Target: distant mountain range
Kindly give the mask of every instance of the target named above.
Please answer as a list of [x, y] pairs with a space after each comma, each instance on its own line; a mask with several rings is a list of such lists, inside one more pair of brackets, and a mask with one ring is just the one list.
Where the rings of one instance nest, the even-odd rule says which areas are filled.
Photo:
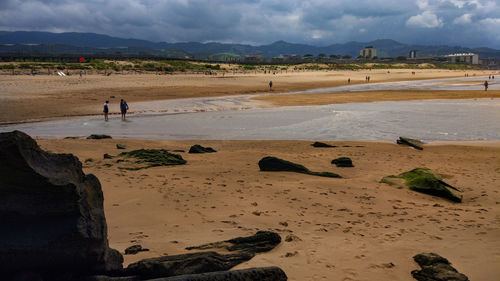
[[156, 50], [180, 50], [198, 58], [205, 58], [217, 54], [227, 54], [243, 56], [257, 54], [266, 57], [275, 57], [288, 54], [303, 55], [309, 54], [314, 55], [324, 54], [328, 56], [333, 54], [338, 55], [349, 55], [357, 58], [360, 50], [366, 46], [372, 46], [376, 48], [378, 57], [395, 57], [408, 54], [410, 50], [418, 50], [418, 57], [439, 56], [454, 53], [477, 53], [482, 58], [500, 58], [500, 50], [488, 48], [469, 48], [458, 46], [448, 46], [444, 45], [436, 46], [414, 45], [401, 43], [390, 39], [382, 39], [369, 42], [349, 42], [342, 44], [334, 44], [326, 46], [316, 46], [290, 43], [283, 41], [278, 41], [268, 45], [255, 46], [242, 44], [210, 43], [189, 42], [180, 43], [155, 42], [144, 40], [119, 38], [93, 33], [78, 33], [74, 32], [66, 33], [35, 32], [21, 31], [11, 32], [0, 31], [0, 44], [62, 44], [83, 47], [97, 47], [101, 48], [124, 47], [144, 47]]

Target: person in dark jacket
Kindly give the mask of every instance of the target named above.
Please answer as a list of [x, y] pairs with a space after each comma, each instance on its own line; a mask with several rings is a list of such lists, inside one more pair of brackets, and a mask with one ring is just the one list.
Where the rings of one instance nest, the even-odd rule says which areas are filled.
[[125, 100], [123, 99], [121, 99], [120, 103], [120, 107], [122, 119], [122, 121], [125, 121], [126, 119], [126, 115], [127, 111], [129, 108], [129, 107]]
[[104, 104], [104, 109], [103, 109], [105, 121], [108, 121], [109, 106], [109, 102], [107, 99]]

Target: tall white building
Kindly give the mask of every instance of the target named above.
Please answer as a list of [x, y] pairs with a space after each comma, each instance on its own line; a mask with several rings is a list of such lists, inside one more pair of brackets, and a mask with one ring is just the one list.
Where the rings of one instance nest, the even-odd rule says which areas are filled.
[[453, 63], [460, 63], [471, 64], [475, 65], [479, 64], [479, 57], [477, 54], [471, 53], [459, 53], [455, 54], [451, 54], [446, 56], [452, 64]]
[[376, 48], [375, 48], [372, 46], [368, 46], [366, 47], [360, 51], [360, 56], [364, 58], [373, 58], [377, 56], [376, 53]]

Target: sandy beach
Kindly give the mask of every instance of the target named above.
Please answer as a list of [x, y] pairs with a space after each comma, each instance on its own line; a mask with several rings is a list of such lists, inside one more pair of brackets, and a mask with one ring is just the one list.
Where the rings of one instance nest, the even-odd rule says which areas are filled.
[[[387, 70], [374, 70], [344, 71], [309, 71], [303, 72], [281, 71], [274, 75], [253, 72], [245, 73], [237, 73], [229, 72], [223, 75], [184, 74], [166, 75], [146, 74], [126, 75], [114, 74], [110, 76], [98, 75], [85, 75], [81, 78], [76, 74], [66, 77], [42, 75], [31, 76], [27, 75], [0, 75], [0, 123], [22, 122], [28, 120], [102, 114], [102, 106], [105, 100], [110, 100], [111, 106], [116, 106], [123, 97], [131, 106], [131, 111], [135, 110], [132, 103], [142, 101], [152, 101], [185, 98], [256, 94], [269, 92], [268, 81], [273, 81], [273, 93], [278, 93], [347, 85], [347, 79], [351, 78], [351, 84], [365, 83], [365, 77], [370, 75], [370, 83], [458, 77], [464, 77], [465, 72], [439, 69], [395, 69]], [[383, 97], [371, 98], [366, 101], [381, 100], [406, 100], [416, 98], [411, 95], [395, 95], [391, 92], [381, 93]], [[349, 95], [341, 102], [354, 102], [362, 100], [368, 96]], [[471, 76], [489, 75], [489, 71], [466, 71]], [[499, 92], [481, 93], [481, 97], [497, 97]], [[477, 93], [471, 92], [460, 98], [475, 98]], [[429, 98], [435, 97], [437, 93], [428, 93]], [[443, 98], [439, 94], [436, 98]]]
[[[473, 280], [496, 280], [500, 273], [498, 265], [500, 226], [498, 218], [500, 202], [500, 142], [461, 143], [455, 142], [430, 144], [422, 151], [386, 142], [327, 142], [339, 146], [335, 148], [313, 148], [308, 141], [155, 141], [133, 140], [37, 140], [42, 148], [56, 153], [74, 153], [83, 163], [85, 173], [94, 173], [101, 181], [105, 198], [105, 209], [111, 246], [121, 251], [132, 244], [139, 243], [152, 251], [124, 257], [126, 264], [143, 258], [186, 252], [185, 247], [253, 234], [258, 230], [278, 231], [284, 241], [274, 251], [259, 255], [236, 268], [277, 265], [284, 269], [290, 280], [413, 280], [409, 272], [418, 267], [411, 257], [422, 252], [435, 252], [449, 259], [458, 270]], [[121, 150], [116, 149], [116, 143], [127, 145], [127, 151], [142, 148], [159, 148], [188, 150], [195, 143], [213, 147], [219, 152], [208, 154], [179, 153], [187, 161], [187, 165], [153, 168], [130, 171], [119, 169], [122, 164], [113, 159], [103, 159], [103, 154], [117, 155]], [[443, 176], [445, 181], [462, 190], [464, 198], [461, 204], [380, 183], [382, 177], [403, 172], [417, 167], [426, 167]], [[285, 172], [260, 172], [256, 162], [268, 154], [302, 164], [314, 171], [328, 171], [341, 174], [342, 180]], [[353, 161], [355, 168], [337, 168], [329, 162], [339, 156], [349, 156]]]
[[[435, 252], [449, 259], [455, 268], [472, 280], [493, 281], [499, 277], [500, 238], [500, 141], [476, 142], [431, 142], [421, 151], [384, 141], [324, 141], [338, 146], [334, 148], [313, 148], [310, 141], [285, 140], [143, 140], [121, 139], [94, 140], [78, 139], [37, 139], [41, 148], [56, 153], [73, 153], [83, 164], [84, 172], [95, 174], [102, 183], [110, 246], [123, 252], [125, 248], [138, 243], [151, 251], [125, 256], [125, 265], [147, 257], [185, 253], [185, 247], [254, 234], [257, 230], [270, 230], [280, 234], [284, 242], [270, 252], [261, 254], [235, 268], [280, 266], [291, 280], [333, 280], [354, 281], [413, 280], [410, 272], [418, 267], [411, 257], [422, 252]], [[234, 73], [214, 76], [194, 74], [158, 75], [152, 74], [70, 77], [0, 75], [0, 122], [5, 123], [101, 114], [103, 101], [107, 99], [116, 105], [122, 97], [133, 107], [135, 102], [201, 97], [256, 94], [269, 92], [268, 82], [273, 80], [273, 93], [277, 93], [346, 85], [349, 77], [352, 84], [363, 83], [367, 74], [372, 78], [370, 83], [456, 77], [464, 77], [464, 71], [438, 70], [392, 70], [300, 72], [285, 72], [276, 74]], [[500, 98], [500, 91], [369, 91], [295, 95], [262, 96], [257, 99], [271, 107], [402, 100]], [[427, 167], [443, 177], [445, 181], [463, 191], [463, 203], [458, 203], [381, 183], [383, 176], [398, 174], [418, 167]], [[134, 171], [121, 169], [123, 164], [116, 159], [102, 159], [105, 153], [115, 156], [124, 150], [116, 149], [116, 144], [127, 145], [127, 151], [144, 148], [159, 148], [187, 151], [179, 153], [187, 161], [186, 165], [147, 168]], [[274, 156], [304, 165], [314, 171], [325, 171], [339, 173], [343, 179], [328, 178], [285, 172], [260, 172], [257, 163], [263, 156]], [[329, 162], [340, 156], [351, 157], [355, 168], [337, 168]], [[219, 152], [207, 154], [188, 154], [189, 147], [195, 144], [212, 147]], [[467, 71], [470, 76], [489, 75], [487, 71]]]

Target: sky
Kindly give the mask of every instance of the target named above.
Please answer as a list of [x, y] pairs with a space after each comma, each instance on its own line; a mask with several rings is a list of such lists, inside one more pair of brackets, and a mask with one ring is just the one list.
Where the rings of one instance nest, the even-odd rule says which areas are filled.
[[445, 45], [471, 47], [488, 47], [500, 49], [500, 0], [351, 0], [345, 1], [327, 0], [144, 0], [0, 0], [0, 30], [9, 31], [88, 32], [110, 35], [115, 37], [143, 39], [157, 42], [216, 42], [264, 45], [280, 40], [322, 46], [350, 41], [367, 42], [378, 39], [393, 39], [403, 43], [429, 45]]

